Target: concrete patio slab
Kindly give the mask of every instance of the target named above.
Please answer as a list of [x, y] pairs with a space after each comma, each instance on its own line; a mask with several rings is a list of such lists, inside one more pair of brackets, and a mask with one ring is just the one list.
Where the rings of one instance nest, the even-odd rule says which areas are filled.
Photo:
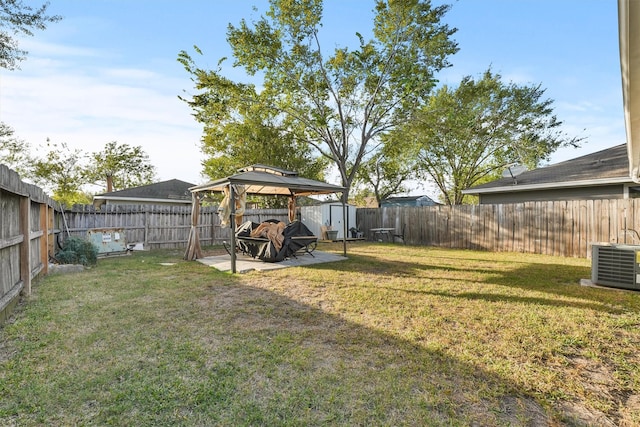
[[[296, 258], [287, 259], [283, 261], [271, 263], [238, 254], [236, 261], [236, 269], [237, 273], [246, 273], [252, 271], [265, 271], [290, 267], [303, 266], [331, 262], [346, 260], [347, 258], [339, 255], [315, 250], [312, 256], [308, 254], [300, 255]], [[196, 260], [208, 266], [213, 267], [220, 271], [231, 271], [231, 257], [227, 254], [207, 257]]]

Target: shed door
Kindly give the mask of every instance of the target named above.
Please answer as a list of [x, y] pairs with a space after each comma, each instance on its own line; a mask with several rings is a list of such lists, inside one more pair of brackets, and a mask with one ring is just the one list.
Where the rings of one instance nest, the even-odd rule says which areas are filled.
[[[329, 220], [332, 225], [334, 230], [338, 230], [338, 238], [344, 238], [344, 229], [343, 224], [344, 220], [343, 211], [343, 205], [330, 205], [330, 213], [329, 211], [330, 216]], [[350, 226], [347, 218], [347, 231]]]

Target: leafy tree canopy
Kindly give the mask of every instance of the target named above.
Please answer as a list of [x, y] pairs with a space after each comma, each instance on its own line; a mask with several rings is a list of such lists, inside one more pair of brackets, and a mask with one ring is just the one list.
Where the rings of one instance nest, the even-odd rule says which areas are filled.
[[412, 178], [415, 174], [414, 162], [390, 145], [388, 145], [379, 152], [362, 163], [356, 178], [356, 183], [364, 185], [376, 199], [378, 206], [380, 206], [382, 201], [394, 195], [406, 192], [410, 189], [406, 185], [407, 180]]
[[87, 177], [88, 181], [97, 184], [105, 184], [109, 179], [112, 181], [113, 191], [152, 183], [155, 178], [155, 167], [151, 164], [148, 156], [144, 151], [141, 146], [130, 146], [126, 144], [119, 144], [116, 140], [106, 144], [104, 149], [99, 152], [92, 153], [90, 157], [90, 164], [87, 170]]
[[533, 169], [559, 148], [565, 146], [578, 146], [583, 138], [571, 137], [560, 131], [561, 122], [553, 115], [552, 100], [543, 98], [545, 90], [538, 85], [529, 86], [503, 82], [500, 75], [488, 70], [477, 80], [470, 76], [464, 77], [457, 88], [442, 86], [413, 119], [394, 133], [393, 138], [398, 147], [403, 146], [412, 150], [418, 161], [418, 168], [424, 177], [431, 177], [439, 187], [444, 202], [448, 204], [459, 204], [463, 202], [462, 190], [495, 177], [512, 163], [518, 163]]
[[30, 148], [28, 143], [15, 136], [15, 131], [8, 125], [0, 121], [0, 163], [4, 164], [10, 168], [18, 172], [20, 175], [25, 176], [28, 174], [28, 170], [31, 160], [29, 153]]
[[[270, 115], [268, 110], [262, 109], [257, 104], [245, 102], [260, 98], [253, 86], [234, 83], [215, 73], [191, 69], [200, 76], [199, 89], [205, 89], [210, 83], [219, 89], [215, 95], [208, 91], [194, 97], [192, 104], [197, 109], [196, 118], [205, 125], [205, 134], [203, 138], [203, 151], [207, 156], [203, 162], [204, 174], [212, 179], [216, 179], [236, 173], [239, 168], [253, 164], [265, 164], [297, 171], [300, 175], [315, 179], [322, 179], [327, 162], [313, 155], [311, 147], [298, 140]], [[184, 56], [183, 62], [187, 68], [193, 64]]]
[[56, 144], [47, 140], [47, 152], [43, 158], [35, 159], [30, 172], [30, 177], [40, 186], [46, 191], [52, 194], [52, 198], [65, 205], [70, 206], [79, 203], [90, 203], [92, 198], [82, 191], [82, 187], [87, 181], [87, 170], [84, 164], [86, 156], [80, 149], [70, 149], [66, 143]]
[[112, 177], [114, 188], [121, 189], [152, 183], [155, 177], [155, 167], [150, 164], [148, 156], [140, 147], [132, 147], [126, 144], [119, 144], [115, 141], [106, 144], [103, 151], [88, 154], [80, 149], [72, 149], [65, 143], [53, 143], [47, 139], [47, 143], [42, 155], [38, 156], [27, 155], [30, 163], [24, 167], [24, 176], [43, 188], [56, 200], [66, 205], [91, 203], [92, 196], [86, 189], [92, 185], [106, 185], [107, 176]]
[[[310, 0], [295, 2], [288, 0], [271, 0], [268, 12], [257, 21], [250, 24], [243, 20], [237, 26], [229, 25], [227, 39], [232, 49], [235, 66], [243, 68], [249, 75], [263, 77], [260, 93], [252, 86], [233, 82], [221, 75], [220, 69], [209, 71], [198, 68], [188, 53], [182, 51], [178, 58], [192, 76], [199, 93], [187, 101], [195, 111], [195, 117], [204, 124], [205, 142], [231, 120], [240, 121], [259, 112], [266, 119], [250, 123], [274, 126], [281, 132], [288, 134], [288, 142], [308, 145], [335, 166], [345, 187], [350, 188], [362, 161], [374, 153], [379, 146], [379, 137], [406, 120], [419, 105], [424, 103], [435, 83], [434, 73], [449, 65], [446, 58], [457, 51], [457, 46], [449, 37], [456, 31], [439, 22], [449, 6], [432, 7], [430, 1], [410, 0], [376, 1], [372, 40], [367, 40], [357, 32], [357, 48], [339, 47], [328, 53], [323, 49], [318, 35], [322, 18], [322, 0]], [[208, 155], [220, 155], [215, 150]]]
[[55, 15], [47, 15], [47, 9], [49, 6], [49, 1], [36, 8], [24, 4], [22, 0], [0, 0], [0, 68], [12, 70], [19, 68], [18, 63], [25, 59], [27, 52], [19, 48], [16, 36], [21, 35], [33, 36], [32, 29], [44, 30], [48, 23], [60, 21], [62, 17]]

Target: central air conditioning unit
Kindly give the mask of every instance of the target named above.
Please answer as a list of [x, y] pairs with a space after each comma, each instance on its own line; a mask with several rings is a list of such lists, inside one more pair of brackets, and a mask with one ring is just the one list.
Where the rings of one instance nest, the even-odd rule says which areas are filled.
[[595, 284], [618, 288], [634, 290], [640, 290], [640, 246], [632, 245], [594, 244], [592, 247], [592, 276], [591, 281]]

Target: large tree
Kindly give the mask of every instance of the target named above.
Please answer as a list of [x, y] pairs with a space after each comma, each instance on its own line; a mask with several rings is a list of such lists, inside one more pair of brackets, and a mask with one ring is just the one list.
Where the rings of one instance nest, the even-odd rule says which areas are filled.
[[488, 70], [477, 80], [470, 76], [464, 77], [457, 88], [442, 86], [412, 120], [394, 132], [393, 138], [398, 146], [402, 145], [413, 152], [418, 161], [418, 167], [425, 178], [431, 177], [440, 189], [443, 201], [448, 204], [459, 204], [463, 202], [462, 190], [497, 176], [511, 164], [515, 162], [533, 169], [560, 147], [569, 145], [577, 146], [582, 139], [566, 135], [560, 128], [562, 123], [553, 113], [552, 100], [544, 98], [545, 90], [539, 85], [521, 85], [503, 82], [501, 76]]
[[0, 68], [12, 70], [18, 68], [18, 63], [25, 59], [27, 52], [19, 48], [16, 37], [20, 35], [33, 36], [33, 29], [44, 30], [48, 23], [59, 21], [62, 17], [55, 15], [47, 15], [47, 9], [49, 6], [49, 1], [36, 8], [24, 4], [22, 0], [0, 0]]
[[241, 106], [235, 103], [225, 103], [226, 96], [235, 84], [222, 76], [220, 70], [207, 71], [197, 67], [186, 52], [181, 52], [179, 58], [191, 74], [200, 92], [189, 103], [205, 126], [205, 133], [217, 127], [211, 122], [227, 116], [208, 112], [211, 106], [228, 108], [232, 115], [240, 109], [254, 108], [264, 111], [295, 141], [310, 145], [321, 155], [334, 164], [344, 186], [349, 189], [363, 160], [374, 153], [382, 135], [406, 120], [418, 106], [424, 103], [435, 83], [434, 73], [449, 65], [446, 58], [457, 51], [457, 46], [449, 37], [456, 31], [440, 22], [449, 6], [432, 7], [430, 1], [410, 0], [376, 1], [372, 40], [357, 33], [357, 47], [339, 47], [329, 52], [322, 47], [319, 36], [322, 17], [322, 0], [293, 1], [287, 0], [271, 0], [268, 12], [257, 21], [250, 24], [243, 19], [238, 26], [229, 25], [227, 37], [235, 59], [234, 65], [243, 68], [250, 76], [262, 76], [261, 91], [244, 90]]
[[[259, 97], [253, 86], [236, 83], [222, 77], [215, 73], [197, 70], [186, 54], [182, 53], [178, 59], [191, 72], [198, 75], [197, 88], [205, 90], [202, 94], [196, 95], [192, 101], [180, 98], [196, 106], [196, 119], [205, 125], [202, 150], [207, 156], [203, 162], [204, 174], [214, 179], [234, 174], [241, 167], [253, 164], [265, 164], [299, 172], [303, 176], [314, 179], [323, 179], [323, 173], [327, 162], [323, 159], [313, 155], [311, 147], [296, 139], [273, 118], [273, 114], [268, 110], [246, 102]], [[212, 84], [219, 89], [214, 97], [207, 88]]]
[[98, 152], [92, 153], [90, 157], [90, 164], [87, 170], [87, 180], [93, 184], [102, 185], [104, 184], [107, 191], [121, 190], [126, 188], [149, 184], [153, 182], [156, 173], [155, 168], [151, 163], [148, 154], [139, 146], [131, 146], [127, 144], [119, 144], [116, 140], [106, 144], [104, 149]]

